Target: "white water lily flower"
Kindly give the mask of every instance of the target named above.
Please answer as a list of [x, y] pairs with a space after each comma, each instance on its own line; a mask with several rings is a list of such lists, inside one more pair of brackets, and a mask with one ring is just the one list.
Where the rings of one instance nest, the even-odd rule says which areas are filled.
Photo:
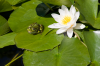
[[85, 25], [84, 25], [80, 23], [76, 23], [77, 19], [78, 20], [80, 14], [79, 10], [77, 13], [75, 7], [72, 5], [69, 11], [68, 8], [66, 6], [62, 5], [61, 9], [58, 10], [60, 14], [60, 15], [54, 13], [50, 15], [52, 15], [52, 16], [55, 20], [56, 21], [59, 23], [55, 23], [48, 26], [50, 28], [59, 28], [61, 29], [57, 30], [56, 34], [59, 34], [67, 31], [67, 34], [69, 38], [71, 38], [73, 34], [73, 29], [81, 29], [85, 28]]

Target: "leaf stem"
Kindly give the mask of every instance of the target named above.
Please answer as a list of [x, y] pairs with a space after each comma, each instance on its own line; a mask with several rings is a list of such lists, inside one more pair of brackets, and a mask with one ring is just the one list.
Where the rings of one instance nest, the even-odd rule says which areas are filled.
[[74, 31], [74, 33], [78, 38], [85, 47], [88, 47], [83, 43], [85, 42], [82, 42], [78, 34]]
[[46, 5], [52, 12], [53, 10], [48, 4], [44, 2], [45, 6]]
[[[22, 54], [20, 56], [18, 56], [19, 55], [19, 53], [16, 54], [13, 59], [9, 63], [4, 66], [9, 66], [12, 63], [24, 55]], [[18, 57], [17, 56], [18, 56]], [[17, 58], [16, 58], [17, 57]]]
[[11, 61], [15, 59], [19, 54], [20, 52], [16, 54]]

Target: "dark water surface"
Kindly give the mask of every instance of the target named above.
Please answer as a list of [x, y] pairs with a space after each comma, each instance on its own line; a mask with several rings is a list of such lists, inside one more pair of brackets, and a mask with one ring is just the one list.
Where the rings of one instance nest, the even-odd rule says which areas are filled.
[[[0, 66], [4, 66], [11, 61], [14, 56], [15, 56], [18, 52], [20, 56], [23, 52], [23, 50], [18, 48], [14, 45], [11, 46], [8, 46], [0, 49]], [[24, 66], [22, 61], [22, 57], [18, 59], [17, 60], [10, 64], [10, 66]]]

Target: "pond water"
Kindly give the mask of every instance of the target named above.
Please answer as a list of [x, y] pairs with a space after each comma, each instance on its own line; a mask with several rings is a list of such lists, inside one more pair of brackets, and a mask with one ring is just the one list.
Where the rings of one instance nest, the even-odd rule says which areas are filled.
[[[0, 66], [4, 66], [11, 61], [16, 54], [20, 52], [19, 56], [20, 55], [23, 53], [23, 50], [18, 48], [14, 45], [11, 46], [8, 46], [0, 49]], [[22, 61], [22, 57], [18, 59], [9, 65], [10, 66], [24, 66]]]

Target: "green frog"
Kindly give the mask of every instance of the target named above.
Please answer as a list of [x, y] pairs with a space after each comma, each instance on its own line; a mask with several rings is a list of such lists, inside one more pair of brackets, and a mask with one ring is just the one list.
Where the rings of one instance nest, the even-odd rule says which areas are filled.
[[28, 33], [35, 35], [41, 33], [42, 33], [44, 28], [42, 24], [32, 23], [34, 24], [29, 25], [27, 29]]

